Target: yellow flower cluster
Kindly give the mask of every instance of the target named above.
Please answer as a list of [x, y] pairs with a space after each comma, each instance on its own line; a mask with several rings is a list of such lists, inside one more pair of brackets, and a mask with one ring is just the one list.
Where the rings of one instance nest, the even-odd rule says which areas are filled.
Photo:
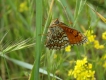
[[71, 50], [71, 46], [69, 44], [66, 48], [65, 46], [65, 51], [68, 52], [72, 51]]
[[29, 10], [28, 9], [27, 2], [25, 1], [21, 3], [20, 6], [19, 11], [22, 12]]
[[103, 49], [104, 47], [104, 45], [100, 45], [98, 40], [94, 39], [96, 38], [96, 35], [93, 35], [93, 30], [89, 31], [91, 30], [87, 30], [85, 34], [87, 36], [88, 40], [87, 44], [91, 43], [92, 41], [94, 44], [94, 48], [99, 49]]
[[101, 59], [103, 63], [102, 63], [104, 68], [106, 68], [106, 54], [104, 55], [103, 55]]
[[93, 35], [93, 30], [87, 30], [85, 33], [86, 37], [87, 35], [88, 40], [87, 44], [88, 44], [95, 41], [96, 35]]
[[102, 32], [102, 39], [106, 40], [106, 30], [103, 34]]
[[95, 40], [94, 43], [94, 48], [99, 49], [103, 49], [104, 47], [104, 45], [100, 45], [98, 40]]
[[77, 80], [95, 80], [94, 73], [95, 75], [95, 71], [92, 71], [92, 64], [88, 63], [86, 56], [83, 60], [78, 60], [76, 61], [76, 65], [74, 69], [75, 70], [70, 70], [68, 74], [68, 76], [75, 76], [73, 77]]

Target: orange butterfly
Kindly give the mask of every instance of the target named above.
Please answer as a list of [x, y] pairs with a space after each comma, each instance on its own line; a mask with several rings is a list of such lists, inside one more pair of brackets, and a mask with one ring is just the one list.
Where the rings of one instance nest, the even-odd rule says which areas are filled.
[[50, 49], [61, 49], [69, 45], [73, 45], [78, 44], [76, 45], [82, 44], [86, 42], [87, 42], [87, 38], [82, 34], [78, 31], [74, 29], [70, 28], [65, 24], [61, 22], [57, 19], [50, 25], [50, 26], [48, 30], [48, 34], [46, 43], [46, 47], [48, 47]]

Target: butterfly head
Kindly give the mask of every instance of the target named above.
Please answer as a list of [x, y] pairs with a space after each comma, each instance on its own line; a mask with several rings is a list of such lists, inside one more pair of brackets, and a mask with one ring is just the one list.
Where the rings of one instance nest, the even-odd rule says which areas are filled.
[[55, 23], [55, 25], [60, 23], [58, 19], [56, 19], [53, 23], [54, 25]]
[[60, 23], [58, 19], [54, 20], [56, 21], [53, 21], [49, 28], [49, 29], [53, 34], [55, 31], [56, 25], [57, 27], [59, 23]]

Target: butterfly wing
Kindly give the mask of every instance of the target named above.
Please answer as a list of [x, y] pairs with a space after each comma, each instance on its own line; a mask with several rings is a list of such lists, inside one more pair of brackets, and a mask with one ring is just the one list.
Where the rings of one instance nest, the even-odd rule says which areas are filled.
[[67, 36], [71, 45], [77, 44], [77, 45], [85, 43], [87, 40], [87, 38], [82, 34], [80, 34], [82, 33], [74, 29], [70, 28], [65, 24], [61, 22], [58, 26], [59, 26], [63, 29]]
[[62, 28], [56, 25], [51, 25], [49, 28], [47, 39], [46, 46], [47, 47], [50, 49], [60, 49], [65, 47], [69, 45], [69, 41], [67, 37], [67, 36]]

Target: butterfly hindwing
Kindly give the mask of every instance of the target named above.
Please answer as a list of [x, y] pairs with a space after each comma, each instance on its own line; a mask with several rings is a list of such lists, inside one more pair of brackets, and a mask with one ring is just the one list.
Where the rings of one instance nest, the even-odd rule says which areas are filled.
[[48, 30], [50, 30], [47, 37], [46, 47], [48, 47], [50, 49], [60, 49], [66, 47], [68, 44], [69, 46], [69, 41], [66, 34], [65, 33], [62, 28], [59, 27], [55, 25], [53, 27], [53, 24], [51, 28], [50, 26], [50, 29]]

